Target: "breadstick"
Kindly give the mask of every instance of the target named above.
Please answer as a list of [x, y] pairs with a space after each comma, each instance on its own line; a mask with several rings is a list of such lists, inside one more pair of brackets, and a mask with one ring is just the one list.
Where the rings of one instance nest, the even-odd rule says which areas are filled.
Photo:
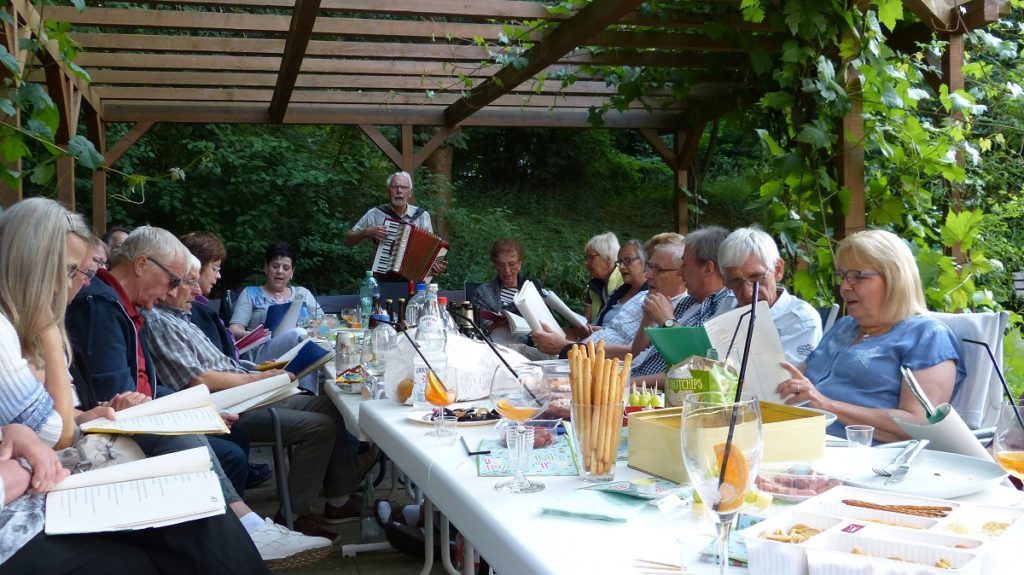
[[[593, 342], [589, 342], [587, 346], [584, 350], [586, 353], [581, 359], [583, 367], [582, 390], [582, 405], [589, 406], [592, 402], [593, 352]], [[579, 409], [582, 416], [580, 424], [577, 430], [580, 440], [580, 446], [583, 453], [584, 467], [588, 472], [591, 467], [590, 438], [589, 432], [591, 421], [591, 416], [589, 407]]]
[[602, 426], [599, 431], [599, 447], [601, 464], [599, 470], [600, 475], [608, 472], [614, 459], [610, 449], [613, 424], [612, 418], [614, 414], [613, 408], [615, 404], [613, 400], [615, 391], [618, 387], [618, 360], [607, 359], [605, 363], [605, 395], [602, 399], [601, 412], [601, 418]]
[[605, 395], [606, 373], [606, 365], [603, 359], [604, 353], [603, 347], [599, 347], [597, 351], [594, 366], [595, 371], [593, 379], [594, 383], [593, 396], [591, 402], [593, 406], [589, 428], [591, 457], [594, 468], [599, 468], [601, 453], [599, 449], [600, 445], [600, 431], [602, 423], [601, 408]]
[[577, 364], [578, 360], [578, 349], [575, 345], [568, 351], [571, 397], [574, 404], [579, 403], [581, 391], [579, 381], [581, 374]]

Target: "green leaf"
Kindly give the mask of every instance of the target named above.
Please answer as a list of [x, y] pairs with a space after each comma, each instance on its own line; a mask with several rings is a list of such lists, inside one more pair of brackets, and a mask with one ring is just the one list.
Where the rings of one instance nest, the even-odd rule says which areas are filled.
[[788, 92], [779, 91], [777, 92], [770, 92], [766, 94], [761, 98], [760, 103], [767, 107], [782, 110], [788, 110], [793, 106], [794, 100], [792, 95]]
[[51, 163], [42, 163], [32, 169], [29, 175], [29, 180], [34, 184], [44, 186], [54, 177], [55, 171], [55, 166]]
[[878, 7], [878, 19], [883, 25], [891, 31], [895, 30], [896, 22], [903, 18], [903, 9], [902, 0], [876, 0]]
[[92, 142], [83, 136], [77, 135], [70, 138], [68, 145], [68, 153], [73, 157], [87, 169], [94, 170], [102, 166], [103, 162], [103, 158], [95, 148]]
[[85, 0], [72, 0], [72, 2], [75, 7], [79, 12], [83, 12], [86, 8], [86, 5]]
[[0, 62], [11, 74], [16, 79], [20, 79], [20, 71], [18, 61], [7, 49], [3, 44], [0, 44]]
[[835, 134], [832, 134], [822, 120], [816, 119], [811, 122], [802, 125], [796, 139], [801, 142], [806, 143], [816, 148], [823, 149], [830, 149], [832, 145], [838, 138]]
[[785, 151], [767, 131], [762, 129], [757, 129], [756, 132], [767, 147], [772, 156], [780, 156], [786, 153]]
[[810, 300], [816, 298], [819, 294], [818, 284], [814, 276], [807, 269], [803, 269], [796, 272], [793, 276], [793, 289], [803, 300]]

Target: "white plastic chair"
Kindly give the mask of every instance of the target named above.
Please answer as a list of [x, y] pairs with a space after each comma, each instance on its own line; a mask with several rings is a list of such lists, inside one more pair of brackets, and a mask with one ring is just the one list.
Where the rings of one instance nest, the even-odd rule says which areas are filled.
[[990, 348], [1000, 371], [1002, 369], [1003, 339], [1009, 316], [1007, 312], [961, 313], [957, 314], [930, 312], [929, 315], [946, 324], [958, 339], [966, 376], [957, 395], [951, 403], [961, 417], [971, 429], [996, 426], [1003, 394], [1003, 388], [989, 355], [982, 346], [962, 341], [968, 339], [985, 342]]

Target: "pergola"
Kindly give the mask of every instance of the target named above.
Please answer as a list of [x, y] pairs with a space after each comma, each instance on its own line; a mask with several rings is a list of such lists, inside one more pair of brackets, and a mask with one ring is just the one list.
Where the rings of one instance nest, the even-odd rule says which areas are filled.
[[[549, 11], [542, 2], [515, 0], [147, 0], [85, 8], [33, 4], [28, 0], [7, 0], [15, 25], [4, 24], [4, 43], [21, 64], [29, 81], [45, 82], [61, 113], [57, 145], [67, 144], [83, 120], [89, 137], [111, 167], [154, 123], [357, 124], [397, 166], [409, 172], [419, 166], [460, 127], [589, 127], [590, 108], [602, 106], [615, 91], [593, 67], [614, 66], [627, 75], [631, 66], [685, 69], [692, 81], [674, 92], [654, 89], [625, 111], [610, 111], [603, 120], [608, 128], [637, 129], [675, 173], [676, 222], [685, 233], [688, 213], [686, 196], [694, 157], [705, 125], [729, 111], [757, 100], [749, 85], [751, 52], [778, 52], [783, 30], [742, 21], [738, 0], [693, 2], [667, 16], [646, 15], [641, 0], [593, 0], [578, 11]], [[943, 34], [950, 42], [942, 80], [953, 89], [962, 87], [963, 33], [996, 20], [1006, 0], [904, 0], [904, 6], [920, 18], [919, 32]], [[836, 223], [838, 235], [864, 227], [862, 120], [856, 107], [843, 123], [843, 179], [852, 199], [844, 221]], [[28, 54], [18, 48], [18, 39], [41, 33], [43, 20], [69, 23], [79, 50], [74, 62], [91, 76], [89, 83], [75, 74], [51, 40], [40, 53]], [[106, 217], [106, 170], [93, 173], [93, 223], [102, 234]], [[58, 161], [59, 199], [68, 206], [75, 206], [73, 159]], [[126, 136], [108, 146], [105, 127], [113, 121], [134, 124]], [[433, 138], [417, 149], [412, 141], [414, 128], [433, 128]], [[7, 206], [21, 198], [21, 189], [0, 189], [0, 202]], [[377, 127], [400, 125], [400, 142], [392, 144]], [[563, 86], [567, 74], [577, 80]], [[671, 133], [670, 145], [660, 137]]]

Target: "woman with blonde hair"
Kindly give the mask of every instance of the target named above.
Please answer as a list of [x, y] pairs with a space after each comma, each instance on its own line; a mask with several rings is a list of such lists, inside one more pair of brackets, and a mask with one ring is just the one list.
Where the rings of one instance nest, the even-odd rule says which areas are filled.
[[844, 426], [852, 424], [866, 424], [875, 427], [875, 441], [886, 442], [907, 438], [889, 415], [911, 419], [925, 417], [922, 406], [902, 384], [901, 367], [910, 368], [933, 404], [948, 402], [956, 393], [965, 373], [960, 357], [958, 340], [944, 324], [926, 315], [922, 285], [914, 257], [905, 242], [895, 234], [881, 230], [869, 230], [854, 234], [840, 242], [836, 254], [836, 278], [849, 315], [839, 320], [824, 336], [816, 349], [808, 356], [803, 373], [788, 363], [783, 364], [792, 376], [776, 388], [788, 403], [809, 402], [809, 406], [835, 413], [839, 420], [826, 430], [832, 435], [844, 436]]

